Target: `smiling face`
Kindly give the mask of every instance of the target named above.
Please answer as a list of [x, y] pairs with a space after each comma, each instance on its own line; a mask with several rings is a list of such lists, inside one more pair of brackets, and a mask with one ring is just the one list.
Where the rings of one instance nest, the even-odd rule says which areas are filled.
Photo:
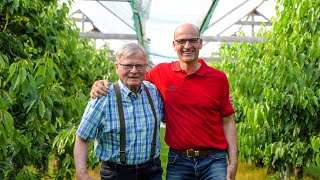
[[181, 61], [182, 61], [186, 63], [191, 62], [197, 62], [199, 51], [202, 47], [202, 39], [199, 38], [200, 34], [198, 28], [191, 24], [187, 23], [183, 24], [176, 28], [174, 35], [174, 39], [173, 44], [174, 49], [177, 53], [180, 62]]
[[133, 47], [130, 47], [122, 48], [117, 55], [116, 72], [119, 78], [126, 87], [132, 91], [136, 93], [138, 92], [146, 74], [147, 73], [146, 68], [148, 64], [148, 59], [146, 54], [144, 50], [141, 50], [139, 45], [134, 45], [133, 43]]

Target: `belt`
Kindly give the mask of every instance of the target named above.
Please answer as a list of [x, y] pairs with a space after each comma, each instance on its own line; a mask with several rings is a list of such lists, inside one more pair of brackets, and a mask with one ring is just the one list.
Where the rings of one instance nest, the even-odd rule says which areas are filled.
[[118, 164], [114, 162], [108, 161], [102, 161], [102, 164], [105, 165], [106, 165], [113, 169], [120, 169], [118, 168], [125, 169], [136, 168], [136, 169], [148, 166], [148, 165], [152, 165], [156, 162], [160, 161], [160, 160], [159, 156], [158, 158], [153, 158], [143, 163], [139, 164], [135, 164], [131, 165], [127, 164]]
[[207, 156], [211, 154], [214, 154], [218, 152], [222, 152], [226, 150], [217, 149], [213, 148], [215, 149], [208, 149], [196, 150], [192, 149], [184, 150], [180, 150], [172, 148], [170, 148], [170, 152], [171, 151], [175, 153], [189, 157], [196, 157]]

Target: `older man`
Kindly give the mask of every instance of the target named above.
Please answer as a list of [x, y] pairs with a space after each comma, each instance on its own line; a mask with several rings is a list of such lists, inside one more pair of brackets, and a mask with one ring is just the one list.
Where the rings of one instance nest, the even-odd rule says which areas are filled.
[[107, 95], [100, 99], [91, 99], [88, 104], [84, 113], [79, 127], [76, 133], [77, 135], [74, 150], [74, 156], [76, 168], [76, 174], [78, 179], [91, 179], [88, 174], [87, 169], [88, 144], [91, 139], [95, 138], [95, 149], [96, 155], [102, 162], [100, 174], [102, 179], [138, 179], [142, 180], [149, 179], [161, 179], [162, 171], [161, 163], [159, 158], [160, 152], [159, 130], [160, 126], [160, 122], [163, 118], [163, 104], [158, 89], [151, 83], [143, 80], [145, 77], [148, 61], [147, 54], [140, 45], [132, 44], [125, 45], [118, 50], [116, 57], [116, 72], [119, 78], [118, 82], [111, 85]]

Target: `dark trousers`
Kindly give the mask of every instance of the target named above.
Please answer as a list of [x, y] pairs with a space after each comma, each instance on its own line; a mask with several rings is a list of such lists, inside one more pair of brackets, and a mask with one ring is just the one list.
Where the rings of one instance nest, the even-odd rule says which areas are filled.
[[101, 167], [100, 173], [101, 179], [106, 180], [161, 180], [162, 178], [162, 174], [163, 170], [161, 166], [161, 162], [159, 158], [158, 158], [147, 161], [147, 162], [142, 164], [134, 165], [116, 164], [112, 162], [102, 162]]

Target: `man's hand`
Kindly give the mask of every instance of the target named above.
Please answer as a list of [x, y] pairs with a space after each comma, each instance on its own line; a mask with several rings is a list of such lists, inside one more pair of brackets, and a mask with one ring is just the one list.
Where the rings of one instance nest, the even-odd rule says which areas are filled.
[[229, 164], [227, 168], [227, 178], [225, 179], [230, 180], [235, 180], [237, 169], [237, 163], [235, 164]]
[[90, 94], [91, 98], [96, 99], [94, 98], [99, 98], [106, 95], [108, 91], [109, 87], [109, 81], [107, 80], [98, 80], [97, 82], [96, 80], [92, 86], [92, 88]]

